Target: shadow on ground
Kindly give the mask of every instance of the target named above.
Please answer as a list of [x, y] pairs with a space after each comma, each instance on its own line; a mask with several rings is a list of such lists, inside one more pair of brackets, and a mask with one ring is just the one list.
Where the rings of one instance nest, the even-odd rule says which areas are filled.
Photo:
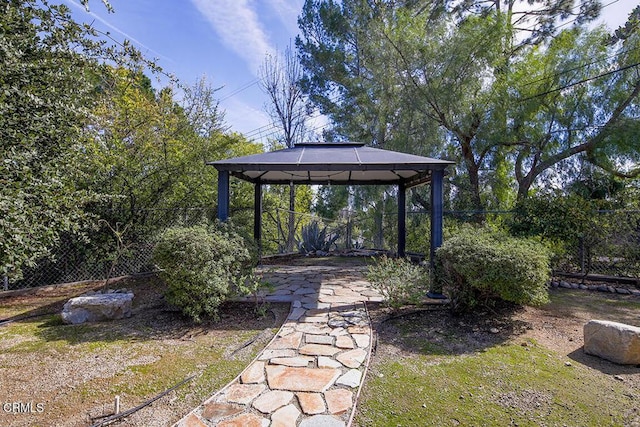
[[503, 343], [526, 330], [529, 325], [525, 322], [513, 319], [513, 315], [520, 309], [514, 306], [502, 308], [494, 313], [483, 312], [466, 315], [453, 315], [446, 306], [426, 307], [393, 314], [381, 306], [371, 306], [370, 310], [378, 344], [385, 345], [391, 345], [404, 352], [420, 354], [439, 355], [458, 355], [475, 353]]
[[266, 324], [273, 328], [278, 327], [289, 311], [289, 304], [277, 303], [270, 303], [264, 313], [270, 321], [266, 321], [256, 314], [255, 305], [251, 303], [228, 302], [220, 306], [218, 320], [206, 320], [201, 323], [196, 324], [165, 303], [163, 296], [164, 285], [160, 279], [154, 276], [142, 278], [120, 281], [109, 288], [131, 290], [134, 294], [131, 317], [118, 320], [70, 325], [63, 324], [60, 313], [66, 300], [90, 290], [100, 288], [100, 284], [79, 288], [55, 289], [49, 294], [43, 293], [5, 298], [2, 303], [9, 306], [33, 307], [6, 319], [4, 325], [37, 325], [35, 335], [46, 341], [63, 341], [71, 345], [90, 342], [105, 342], [124, 341], [129, 342], [172, 339], [180, 340], [193, 339], [200, 335], [220, 331], [244, 331], [262, 327]]

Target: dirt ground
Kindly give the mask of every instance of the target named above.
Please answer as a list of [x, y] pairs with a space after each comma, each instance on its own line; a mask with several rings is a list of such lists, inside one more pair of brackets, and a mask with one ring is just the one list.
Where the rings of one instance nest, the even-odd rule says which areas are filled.
[[[58, 314], [68, 298], [100, 285], [95, 283], [43, 289], [31, 294], [18, 295], [0, 299], [0, 405], [0, 426], [84, 426], [97, 424], [113, 412], [115, 395], [120, 396], [123, 411], [141, 404], [189, 377], [196, 376], [192, 380], [126, 419], [123, 425], [142, 426], [162, 426], [171, 425], [204, 399], [233, 379], [267, 343], [286, 316], [289, 306], [272, 304], [265, 317], [256, 317], [250, 304], [227, 304], [222, 308], [220, 321], [194, 325], [169, 308], [162, 298], [162, 284], [154, 277], [111, 284], [113, 288], [129, 288], [136, 294], [132, 318], [86, 325], [63, 325]], [[583, 325], [590, 319], [612, 320], [640, 326], [640, 299], [636, 297], [577, 290], [552, 289], [552, 303], [540, 308], [505, 307], [464, 316], [453, 316], [445, 309], [437, 307], [407, 308], [404, 312], [392, 313], [380, 306], [369, 306], [377, 338], [372, 366], [375, 371], [376, 359], [411, 357], [417, 348], [407, 348], [407, 335], [418, 345], [436, 344], [460, 355], [503, 343], [513, 342], [523, 345], [532, 340], [566, 358], [567, 363], [581, 364], [629, 384], [640, 395], [640, 367], [617, 365], [583, 353]]]
[[265, 317], [257, 317], [250, 303], [228, 303], [221, 308], [219, 321], [194, 324], [166, 305], [162, 296], [163, 283], [154, 277], [114, 283], [109, 287], [131, 289], [134, 293], [133, 315], [128, 319], [79, 325], [63, 325], [59, 314], [66, 300], [100, 284], [93, 283], [43, 289], [34, 293], [0, 298], [0, 405], [0, 426], [87, 426], [97, 424], [114, 413], [115, 395], [120, 397], [121, 411], [126, 411], [151, 399], [187, 378], [194, 378], [116, 425], [139, 426], [160, 426], [171, 425], [236, 376], [269, 341], [288, 313], [289, 304], [271, 304]]

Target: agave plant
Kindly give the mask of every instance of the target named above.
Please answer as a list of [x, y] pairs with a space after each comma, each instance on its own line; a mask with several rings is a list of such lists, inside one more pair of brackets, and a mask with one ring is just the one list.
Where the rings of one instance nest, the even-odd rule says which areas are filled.
[[328, 251], [335, 243], [339, 237], [339, 233], [328, 233], [325, 225], [321, 230], [318, 221], [314, 221], [303, 227], [301, 233], [301, 239], [298, 244], [300, 253], [306, 254], [315, 251]]

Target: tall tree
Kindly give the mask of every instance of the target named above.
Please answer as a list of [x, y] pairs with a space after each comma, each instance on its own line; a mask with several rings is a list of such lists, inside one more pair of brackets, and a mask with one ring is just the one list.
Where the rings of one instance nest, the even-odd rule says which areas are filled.
[[[303, 75], [302, 67], [291, 48], [286, 48], [283, 55], [268, 55], [260, 69], [261, 86], [270, 99], [266, 107], [273, 121], [277, 124], [281, 132], [281, 142], [288, 148], [292, 148], [306, 136], [306, 121], [310, 114], [306, 100], [299, 83]], [[293, 251], [295, 243], [295, 184], [289, 183], [289, 212], [286, 251]]]
[[91, 126], [94, 130], [94, 139], [87, 145], [86, 161], [92, 164], [95, 172], [86, 186], [104, 194], [106, 202], [94, 206], [94, 211], [112, 224], [129, 224], [130, 233], [146, 238], [150, 231], [164, 227], [178, 216], [184, 216], [191, 209], [208, 207], [215, 198], [215, 172], [206, 162], [237, 155], [255, 153], [257, 149], [238, 136], [224, 133], [223, 114], [219, 111], [214, 89], [202, 79], [191, 87], [183, 88], [183, 99], [179, 104], [171, 87], [166, 87], [157, 92], [152, 88], [149, 78], [141, 73], [121, 68], [109, 68], [104, 75], [101, 98], [95, 110]]
[[[596, 147], [607, 146], [607, 133], [628, 120], [635, 121], [637, 100], [637, 42], [632, 36], [625, 39], [626, 47], [605, 44], [603, 33], [564, 27], [569, 23], [577, 27], [598, 15], [601, 2], [593, 0], [561, 1], [441, 1], [394, 2], [351, 0], [341, 2], [310, 0], [305, 3], [299, 22], [303, 34], [296, 41], [306, 70], [305, 89], [326, 114], [338, 123], [338, 128], [352, 133], [361, 110], [377, 128], [371, 135], [383, 135], [388, 142], [403, 121], [397, 118], [417, 117], [416, 121], [432, 131], [447, 148], [440, 153], [460, 160], [459, 174], [466, 180], [452, 179], [458, 186], [456, 193], [476, 209], [483, 209], [491, 198], [508, 199], [508, 189], [515, 184], [519, 198], [525, 197], [538, 178], [545, 176], [578, 153], [591, 153]], [[409, 132], [402, 135], [412, 151], [421, 152], [426, 144]], [[392, 88], [398, 95], [392, 98], [382, 87]], [[578, 133], [576, 126], [588, 127]], [[494, 194], [486, 194], [487, 185]], [[376, 61], [383, 57], [383, 67]]]
[[0, 120], [0, 241], [0, 274], [15, 280], [20, 277], [22, 268], [46, 253], [62, 232], [78, 229], [83, 219], [82, 206], [92, 199], [91, 195], [76, 186], [77, 178], [83, 171], [83, 165], [77, 159], [86, 136], [83, 131], [95, 99], [93, 75], [100, 69], [101, 59], [111, 54], [103, 43], [96, 42], [94, 31], [71, 20], [68, 8], [63, 5], [51, 5], [45, 0], [10, 0], [0, 3]]

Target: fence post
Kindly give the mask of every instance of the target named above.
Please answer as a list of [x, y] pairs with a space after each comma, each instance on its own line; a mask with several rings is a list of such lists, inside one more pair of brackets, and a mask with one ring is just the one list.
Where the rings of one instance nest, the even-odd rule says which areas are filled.
[[4, 276], [3, 279], [3, 290], [6, 291], [8, 290], [8, 276]]
[[351, 213], [352, 212], [348, 211], [347, 216], [346, 236], [345, 240], [346, 240], [345, 244], [345, 248], [350, 250], [351, 248], [352, 250], [352, 228]]
[[579, 249], [578, 247], [579, 254], [580, 270], [581, 274], [585, 274], [585, 255], [584, 238], [580, 236], [579, 241]]

